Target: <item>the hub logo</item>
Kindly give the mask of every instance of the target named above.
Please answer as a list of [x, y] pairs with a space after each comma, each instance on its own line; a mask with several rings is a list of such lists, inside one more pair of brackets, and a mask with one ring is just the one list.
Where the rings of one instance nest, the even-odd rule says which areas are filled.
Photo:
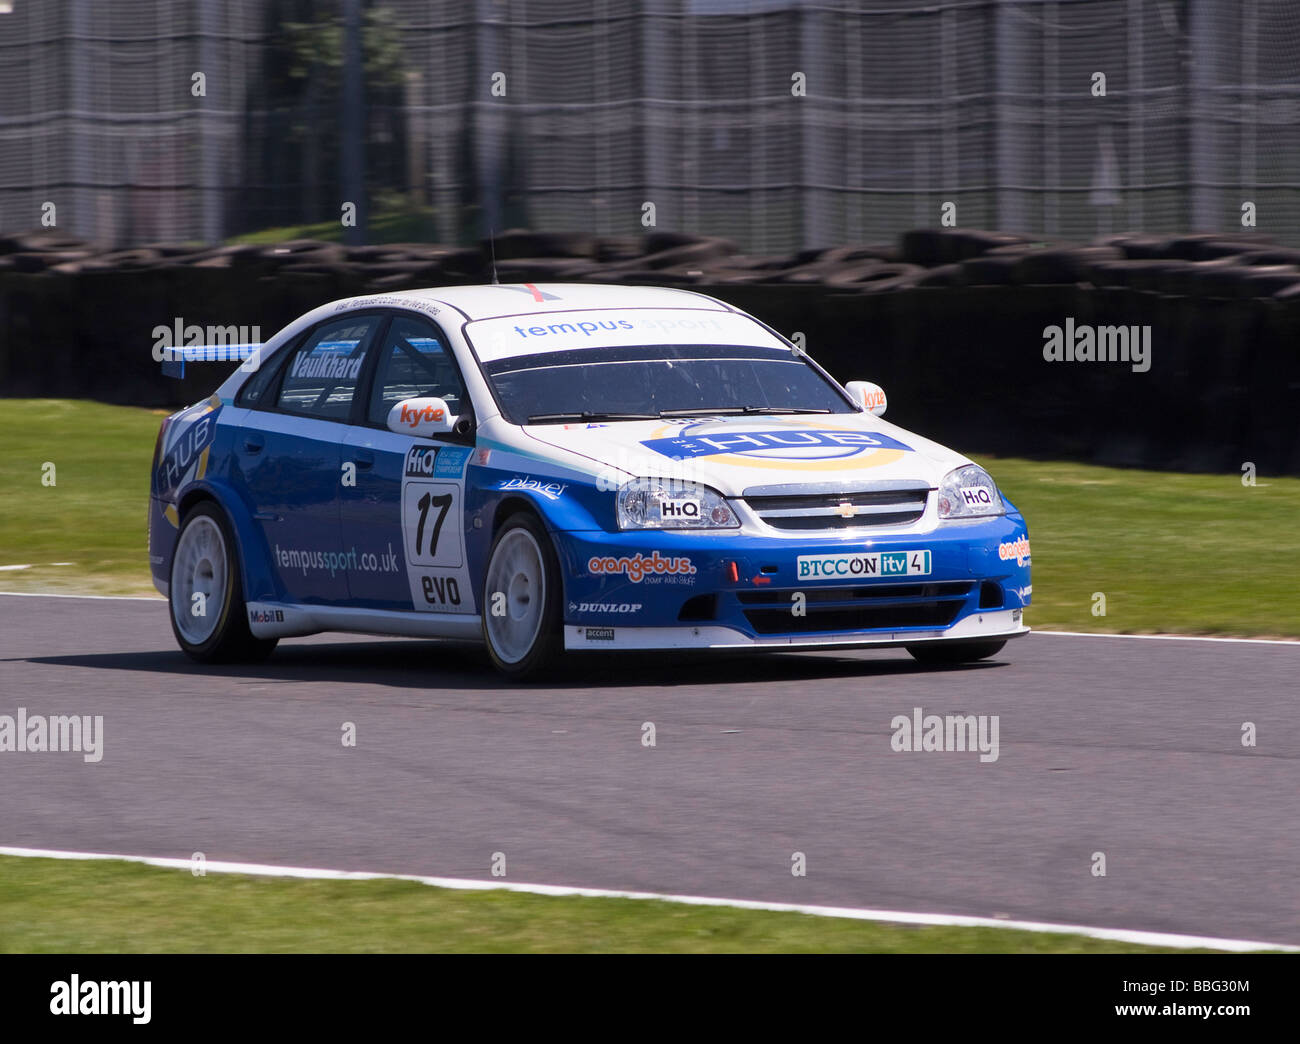
[[[703, 457], [725, 457], [736, 463], [753, 465], [765, 461], [789, 462], [791, 468], [807, 462], [844, 461], [880, 450], [906, 451], [910, 448], [892, 437], [876, 432], [815, 429], [746, 430], [730, 431], [725, 425], [712, 424], [687, 426], [674, 436], [643, 441], [642, 445], [658, 454], [675, 459], [686, 460]], [[706, 427], [715, 430], [702, 432], [692, 430]]]
[[932, 556], [929, 550], [831, 555], [797, 556], [797, 577], [801, 580], [853, 580], [895, 576], [930, 575], [932, 566]]
[[404, 476], [409, 477], [433, 477], [438, 448], [431, 446], [421, 446], [417, 445], [409, 448], [406, 453], [405, 459]]
[[182, 430], [165, 452], [157, 470], [157, 486], [160, 491], [170, 490], [179, 484], [187, 472], [198, 460], [203, 450], [209, 446], [216, 434], [211, 408], [208, 406], [208, 412]]

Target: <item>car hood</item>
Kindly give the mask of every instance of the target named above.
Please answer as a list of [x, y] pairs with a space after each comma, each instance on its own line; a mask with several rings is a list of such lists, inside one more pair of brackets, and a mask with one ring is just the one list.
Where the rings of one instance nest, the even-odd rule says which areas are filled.
[[706, 417], [665, 420], [535, 425], [524, 428], [527, 435], [547, 445], [585, 457], [610, 477], [643, 476], [677, 477], [709, 485], [725, 495], [738, 496], [757, 487], [796, 485], [847, 487], [899, 481], [924, 483], [933, 489], [950, 470], [970, 462], [966, 457], [871, 415], [864, 414]]

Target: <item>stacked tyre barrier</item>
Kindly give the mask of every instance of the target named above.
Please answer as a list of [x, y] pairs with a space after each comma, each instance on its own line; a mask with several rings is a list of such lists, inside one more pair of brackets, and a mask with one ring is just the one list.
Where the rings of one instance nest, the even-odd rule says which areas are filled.
[[[262, 340], [308, 309], [337, 298], [430, 286], [491, 282], [494, 266], [499, 282], [597, 282], [677, 286], [712, 295], [752, 312], [788, 338], [800, 333], [807, 350], [841, 380], [869, 379], [886, 387], [890, 419], [975, 454], [994, 453], [1166, 469], [1234, 472], [1253, 462], [1260, 473], [1300, 474], [1300, 251], [1252, 235], [1114, 235], [1081, 245], [976, 230], [926, 229], [904, 233], [896, 243], [843, 245], [778, 257], [747, 256], [730, 240], [661, 231], [633, 238], [515, 230], [473, 247], [403, 244], [353, 247], [314, 241], [204, 248], [177, 243], [108, 251], [48, 231], [0, 239], [0, 395], [80, 398], [157, 407], [193, 401], [210, 392], [225, 371], [217, 364], [191, 367], [181, 382], [164, 378], [152, 352], [155, 326], [187, 325], [256, 328]], [[1049, 359], [1049, 330], [1125, 329], [1149, 340], [1150, 355], [1143, 369], [1123, 361]]]

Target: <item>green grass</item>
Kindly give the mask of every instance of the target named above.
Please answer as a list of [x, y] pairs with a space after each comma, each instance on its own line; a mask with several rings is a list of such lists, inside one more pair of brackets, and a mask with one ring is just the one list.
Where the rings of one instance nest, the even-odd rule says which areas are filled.
[[[1037, 628], [1125, 632], [1300, 636], [1300, 600], [1293, 594], [1300, 563], [1300, 479], [1260, 476], [1256, 487], [1243, 487], [1239, 475], [1174, 474], [1057, 463], [980, 457], [1028, 520], [1033, 550], [1034, 602], [1027, 621]], [[61, 400], [0, 400], [0, 565], [31, 564], [30, 570], [0, 571], [0, 590], [153, 594], [148, 574], [145, 529], [149, 461], [162, 412]], [[42, 486], [42, 463], [56, 464], [56, 486]], [[1106, 617], [1092, 615], [1095, 592], [1106, 595]]]
[[334, 882], [213, 874], [203, 877], [119, 861], [74, 862], [0, 856], [0, 952], [109, 953], [162, 952], [676, 952], [1075, 953], [1164, 952], [1158, 949], [1075, 936], [990, 928], [913, 927], [806, 915], [690, 906], [656, 901], [527, 895], [502, 891], [464, 892], [393, 880]]
[[[1079, 464], [979, 457], [1027, 520], [1033, 553], [1033, 603], [1026, 620], [1035, 628], [1098, 631], [1300, 637], [1300, 598], [1296, 598], [1296, 581], [1300, 574], [1300, 479], [1258, 476], [1255, 487], [1243, 487], [1240, 474], [1182, 474], [1108, 468]], [[1105, 594], [1106, 617], [1093, 616], [1094, 593]]]
[[[0, 399], [0, 562], [0, 566], [31, 565], [30, 570], [0, 570], [0, 590], [95, 594], [156, 594], [149, 577], [146, 528], [150, 463], [159, 425], [167, 412], [112, 406], [85, 401]], [[53, 485], [43, 485], [46, 462], [54, 464]]]
[[[365, 230], [366, 243], [372, 245], [400, 243], [438, 243], [438, 231], [433, 208], [402, 204], [388, 207], [371, 215]], [[323, 222], [263, 229], [230, 238], [228, 244], [274, 245], [293, 240], [314, 240], [328, 242], [342, 242], [345, 230], [338, 219]]]

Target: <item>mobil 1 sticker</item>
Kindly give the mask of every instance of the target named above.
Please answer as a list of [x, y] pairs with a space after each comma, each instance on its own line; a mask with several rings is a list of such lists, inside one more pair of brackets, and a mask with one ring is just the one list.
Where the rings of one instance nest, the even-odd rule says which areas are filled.
[[931, 574], [932, 558], [930, 550], [897, 551], [798, 556], [796, 562], [798, 580], [832, 580], [849, 581], [894, 577], [925, 576]]

